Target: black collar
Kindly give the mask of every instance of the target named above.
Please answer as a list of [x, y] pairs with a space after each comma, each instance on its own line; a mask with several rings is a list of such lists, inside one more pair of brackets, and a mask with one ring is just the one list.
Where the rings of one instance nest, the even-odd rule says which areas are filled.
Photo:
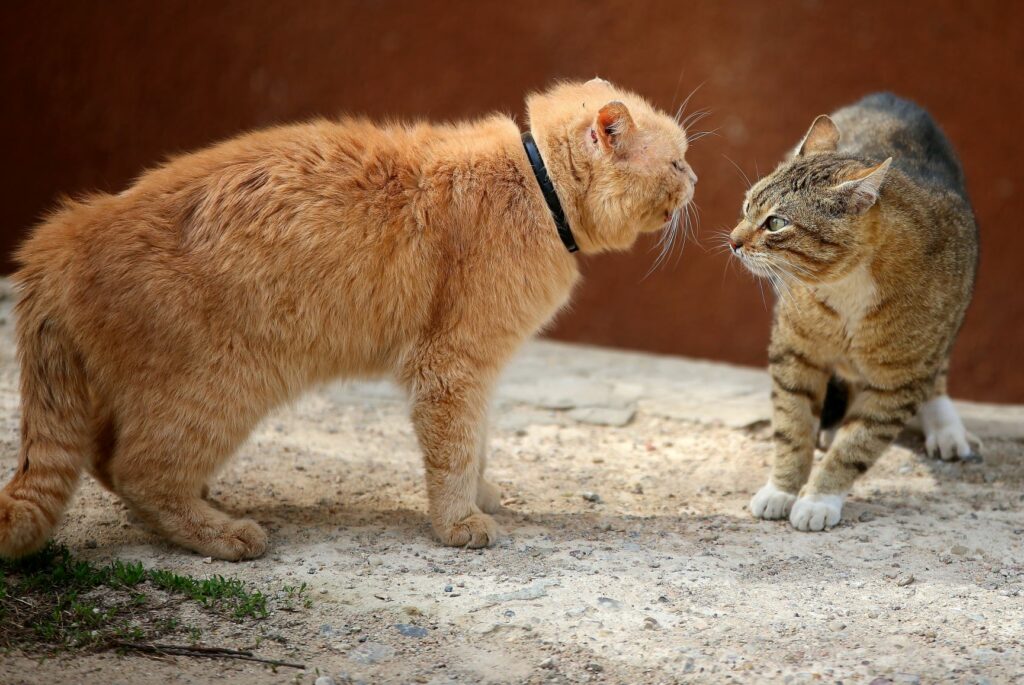
[[565, 215], [561, 204], [545, 166], [536, 143], [531, 133], [527, 131], [522, 134], [522, 141], [529, 161], [538, 182], [544, 198], [553, 218], [560, 238], [567, 249], [571, 253], [579, 250]]

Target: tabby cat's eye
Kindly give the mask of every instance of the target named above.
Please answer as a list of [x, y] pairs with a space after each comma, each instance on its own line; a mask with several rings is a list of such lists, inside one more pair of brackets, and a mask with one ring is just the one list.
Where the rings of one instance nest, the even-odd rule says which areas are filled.
[[762, 225], [762, 228], [770, 232], [776, 232], [788, 226], [790, 222], [785, 218], [773, 215], [773, 216], [768, 217]]

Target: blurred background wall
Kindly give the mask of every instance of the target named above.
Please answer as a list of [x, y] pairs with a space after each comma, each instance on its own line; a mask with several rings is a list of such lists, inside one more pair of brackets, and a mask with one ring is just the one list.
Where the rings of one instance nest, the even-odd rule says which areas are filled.
[[698, 86], [688, 110], [711, 110], [694, 129], [718, 132], [696, 143], [689, 157], [699, 175], [700, 243], [689, 243], [680, 259], [643, 278], [654, 258], [651, 240], [631, 252], [582, 260], [586, 278], [571, 307], [548, 333], [558, 339], [764, 365], [772, 297], [713, 248], [715, 233], [735, 224], [747, 177], [768, 172], [816, 116], [881, 88], [911, 97], [930, 109], [947, 131], [963, 160], [983, 239], [981, 271], [974, 302], [953, 358], [952, 394], [975, 399], [1024, 402], [1024, 376], [1016, 354], [1024, 349], [1024, 247], [1021, 113], [1024, 105], [1024, 2], [934, 0], [859, 0], [855, 3], [806, 0], [624, 2], [441, 2], [243, 1], [201, 2], [108, 0], [104, 2], [8, 2], [0, 10], [0, 122], [3, 137], [0, 194], [0, 271], [11, 271], [10, 250], [60, 193], [121, 189], [142, 169], [173, 153], [186, 151], [255, 127], [348, 111], [376, 117], [470, 118], [496, 109], [522, 117], [522, 95], [557, 78], [602, 76], [638, 91], [669, 111]]

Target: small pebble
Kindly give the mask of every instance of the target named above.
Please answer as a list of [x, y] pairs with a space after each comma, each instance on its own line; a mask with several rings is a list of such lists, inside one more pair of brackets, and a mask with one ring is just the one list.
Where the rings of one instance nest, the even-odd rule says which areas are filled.
[[660, 625], [658, 621], [652, 617], [648, 616], [649, 617], [645, 617], [643, 626], [644, 630], [660, 630]]
[[583, 492], [581, 496], [585, 500], [589, 502], [596, 503], [600, 503], [602, 500], [600, 495], [594, 492]]
[[428, 630], [422, 627], [409, 624], [396, 624], [394, 627], [403, 635], [409, 637], [422, 638], [428, 635]]
[[909, 585], [915, 581], [915, 577], [911, 574], [901, 574], [897, 579], [897, 585], [902, 587]]
[[389, 660], [394, 657], [395, 653], [394, 648], [380, 643], [367, 642], [365, 636], [360, 639], [361, 644], [348, 653], [348, 658], [354, 662], [366, 665], [374, 664]]
[[454, 589], [452, 585], [446, 585], [444, 588], [444, 592], [447, 593], [452, 593]]
[[543, 669], [555, 669], [557, 666], [557, 660], [553, 657], [548, 657], [540, 662], [539, 667]]
[[314, 685], [335, 685], [335, 680], [328, 676], [320, 676], [314, 681]]

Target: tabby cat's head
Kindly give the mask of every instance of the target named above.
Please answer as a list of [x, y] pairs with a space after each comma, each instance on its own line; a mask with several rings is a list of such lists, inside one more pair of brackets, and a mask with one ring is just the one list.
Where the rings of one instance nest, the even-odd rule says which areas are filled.
[[530, 128], [538, 143], [578, 243], [584, 252], [627, 248], [635, 241], [639, 233], [665, 228], [678, 230], [682, 209], [692, 199], [697, 178], [685, 159], [688, 143], [684, 130], [676, 119], [656, 109], [639, 96], [619, 89], [600, 78], [583, 83], [563, 83], [527, 99]]
[[872, 208], [876, 206], [892, 158], [875, 165], [837, 151], [840, 132], [828, 115], [817, 118], [792, 157], [748, 191], [742, 210], [744, 216], [728, 238], [731, 249], [753, 273], [770, 278], [791, 278], [807, 283], [828, 282], [843, 276], [859, 263], [870, 250], [872, 239]]

